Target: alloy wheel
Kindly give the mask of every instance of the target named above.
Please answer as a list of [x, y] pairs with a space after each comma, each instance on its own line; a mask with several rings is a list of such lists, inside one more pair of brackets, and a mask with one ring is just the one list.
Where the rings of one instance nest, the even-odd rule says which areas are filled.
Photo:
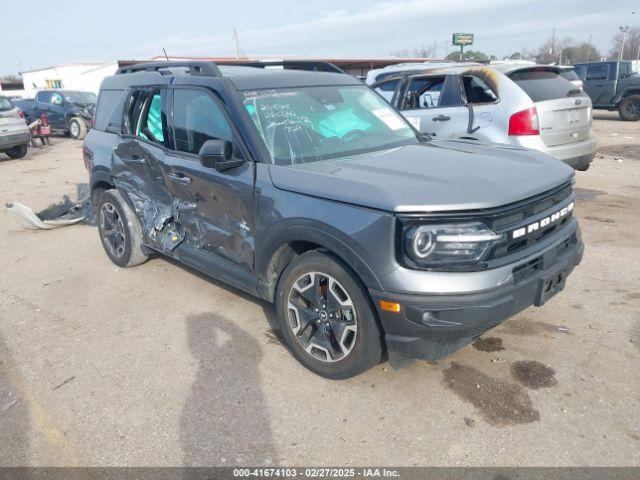
[[123, 222], [115, 207], [110, 203], [106, 202], [101, 205], [99, 221], [101, 235], [111, 255], [119, 258], [125, 253], [125, 234]]
[[336, 279], [329, 275], [317, 272], [309, 272], [299, 277], [293, 284], [289, 292], [288, 303], [288, 321], [295, 338], [308, 354], [323, 362], [334, 362], [344, 359], [352, 350], [355, 345], [357, 333], [357, 316], [353, 302], [347, 291]]
[[70, 129], [71, 136], [75, 138], [79, 137], [80, 133], [80, 127], [76, 121], [72, 121], [74, 122], [71, 122]]
[[640, 100], [636, 101], [628, 101], [625, 107], [626, 112], [630, 115], [636, 115], [640, 114]]

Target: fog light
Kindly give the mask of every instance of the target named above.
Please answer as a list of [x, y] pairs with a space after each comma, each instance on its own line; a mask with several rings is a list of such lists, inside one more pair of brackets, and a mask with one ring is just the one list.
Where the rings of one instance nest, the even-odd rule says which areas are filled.
[[422, 321], [426, 323], [427, 322], [431, 321], [434, 317], [434, 316], [431, 312], [427, 311], [422, 314]]

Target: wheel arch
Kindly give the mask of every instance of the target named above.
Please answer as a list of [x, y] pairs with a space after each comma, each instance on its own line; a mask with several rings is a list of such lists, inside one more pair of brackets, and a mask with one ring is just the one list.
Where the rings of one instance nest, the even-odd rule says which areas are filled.
[[94, 171], [91, 175], [90, 182], [91, 200], [93, 205], [95, 205], [101, 193], [107, 190], [116, 188], [112, 178], [107, 172], [101, 171]]
[[635, 86], [633, 87], [628, 87], [620, 91], [616, 96], [613, 103], [616, 105], [618, 105], [626, 98], [632, 95], [640, 95], [640, 86]]
[[287, 225], [272, 228], [276, 233], [266, 240], [260, 250], [256, 252], [256, 272], [258, 279], [258, 290], [261, 296], [267, 300], [273, 302], [275, 298], [276, 286], [284, 270], [297, 256], [312, 250], [320, 250], [334, 255], [352, 270], [366, 287], [381, 289], [381, 285], [376, 275], [361, 256], [347, 243], [348, 237], [344, 234], [327, 225], [326, 224]]

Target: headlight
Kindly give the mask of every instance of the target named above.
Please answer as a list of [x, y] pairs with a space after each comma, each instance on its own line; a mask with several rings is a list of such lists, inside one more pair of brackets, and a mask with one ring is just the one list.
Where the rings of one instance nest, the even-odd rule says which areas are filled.
[[440, 224], [434, 225], [424, 224], [411, 226], [406, 231], [404, 237], [404, 252], [412, 261], [423, 267], [438, 266], [453, 263], [457, 264], [461, 263], [481, 261], [494, 243], [502, 239], [502, 235], [495, 233], [479, 222], [451, 224]]

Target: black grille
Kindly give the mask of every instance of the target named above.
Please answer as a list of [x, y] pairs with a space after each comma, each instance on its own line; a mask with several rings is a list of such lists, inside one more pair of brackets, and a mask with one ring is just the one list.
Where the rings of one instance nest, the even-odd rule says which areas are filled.
[[[559, 221], [545, 228], [541, 228], [534, 233], [521, 238], [513, 239], [509, 239], [504, 242], [497, 245], [492, 252], [489, 259], [493, 259], [500, 258], [526, 248], [534, 245], [541, 240], [559, 230], [562, 229], [571, 218], [571, 214], [568, 214]], [[505, 233], [507, 236], [513, 229], [509, 228]]]
[[569, 183], [560, 187], [523, 202], [504, 207], [500, 213], [490, 216], [488, 225], [495, 231], [502, 231], [509, 227], [517, 224], [548, 210], [552, 208], [571, 196], [571, 184]]
[[525, 203], [516, 206], [486, 219], [488, 225], [497, 233], [505, 234], [505, 240], [495, 246], [486, 259], [488, 261], [499, 259], [523, 250], [534, 245], [546, 237], [562, 229], [571, 220], [571, 212], [560, 219], [527, 235], [515, 239], [511, 238], [511, 232], [556, 212], [570, 203], [572, 198], [571, 185], [568, 184], [544, 194]]

